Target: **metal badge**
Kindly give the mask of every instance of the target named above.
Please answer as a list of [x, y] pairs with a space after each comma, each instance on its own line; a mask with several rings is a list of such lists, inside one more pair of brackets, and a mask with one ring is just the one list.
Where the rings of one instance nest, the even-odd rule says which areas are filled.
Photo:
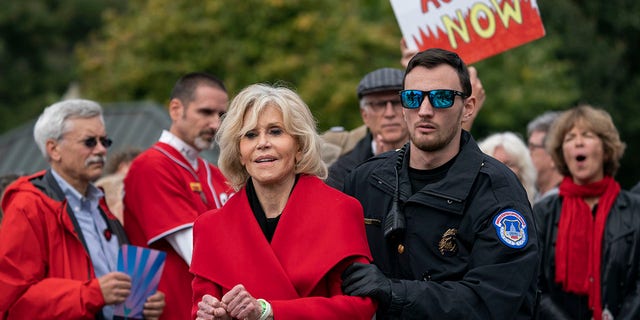
[[440, 253], [444, 256], [450, 256], [456, 254], [458, 251], [458, 249], [456, 241], [456, 237], [458, 230], [453, 228], [449, 228], [443, 235], [440, 241], [438, 246]]
[[377, 219], [368, 218], [364, 218], [364, 224], [367, 225], [375, 225], [380, 226], [381, 224], [381, 220]]

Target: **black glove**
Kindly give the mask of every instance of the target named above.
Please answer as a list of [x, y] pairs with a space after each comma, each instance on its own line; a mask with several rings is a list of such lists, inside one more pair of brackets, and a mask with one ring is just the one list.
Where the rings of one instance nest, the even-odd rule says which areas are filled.
[[346, 268], [342, 275], [342, 289], [345, 294], [355, 296], [371, 297], [377, 301], [381, 310], [387, 310], [391, 301], [391, 280], [386, 277], [375, 265], [356, 262]]

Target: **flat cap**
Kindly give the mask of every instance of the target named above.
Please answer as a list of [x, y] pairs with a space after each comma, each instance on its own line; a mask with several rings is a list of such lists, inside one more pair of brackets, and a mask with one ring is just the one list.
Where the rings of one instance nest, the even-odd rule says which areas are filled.
[[364, 76], [357, 87], [357, 94], [359, 99], [368, 94], [386, 91], [399, 91], [403, 89], [403, 83], [404, 71], [399, 69], [391, 68], [382, 68], [371, 72]]

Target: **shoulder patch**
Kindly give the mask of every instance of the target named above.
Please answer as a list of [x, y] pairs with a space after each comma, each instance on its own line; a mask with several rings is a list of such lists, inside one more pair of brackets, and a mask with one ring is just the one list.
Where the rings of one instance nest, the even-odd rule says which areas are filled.
[[520, 213], [513, 209], [505, 209], [496, 215], [493, 221], [493, 224], [496, 230], [498, 237], [506, 246], [517, 249], [522, 248], [528, 243], [528, 234], [526, 221]]

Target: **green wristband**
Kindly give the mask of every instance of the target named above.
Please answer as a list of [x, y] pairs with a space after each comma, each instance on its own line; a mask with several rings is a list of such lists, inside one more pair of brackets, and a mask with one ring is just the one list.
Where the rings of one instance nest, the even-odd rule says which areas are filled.
[[262, 299], [257, 299], [257, 300], [260, 304], [262, 308], [262, 311], [260, 316], [258, 320], [266, 320], [271, 312], [271, 306], [266, 300]]

